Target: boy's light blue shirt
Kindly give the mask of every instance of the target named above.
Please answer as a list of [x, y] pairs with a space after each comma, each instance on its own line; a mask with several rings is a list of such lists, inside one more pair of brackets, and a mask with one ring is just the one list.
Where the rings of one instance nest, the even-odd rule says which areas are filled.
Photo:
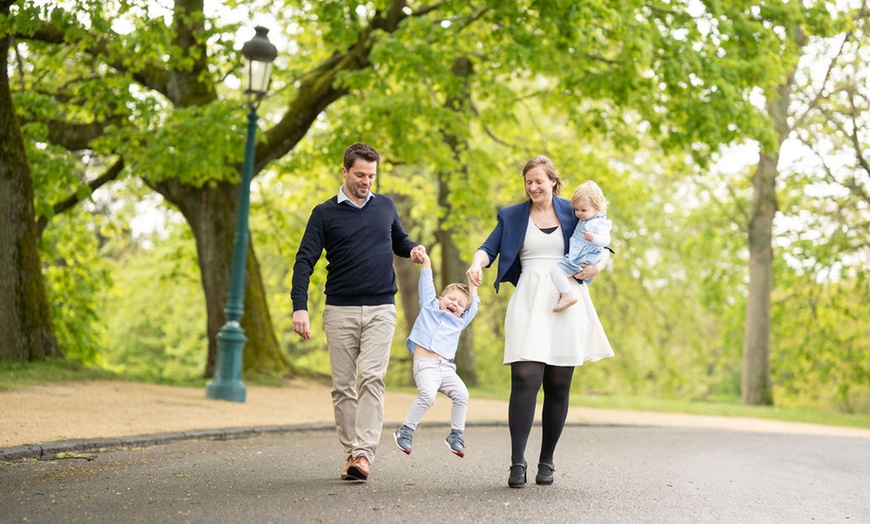
[[477, 295], [472, 296], [472, 305], [459, 317], [441, 309], [434, 285], [432, 269], [422, 269], [418, 285], [421, 309], [415, 322], [406, 344], [410, 352], [414, 355], [416, 344], [453, 362], [457, 351], [460, 334], [468, 324], [472, 321], [478, 310], [480, 300]]

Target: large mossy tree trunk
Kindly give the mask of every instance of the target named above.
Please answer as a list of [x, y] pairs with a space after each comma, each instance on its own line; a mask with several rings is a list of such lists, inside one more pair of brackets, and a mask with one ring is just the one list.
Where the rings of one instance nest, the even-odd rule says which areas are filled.
[[[212, 376], [216, 359], [217, 335], [225, 321], [224, 309], [228, 291], [239, 188], [237, 184], [220, 183], [203, 187], [196, 187], [173, 180], [155, 185], [158, 191], [181, 210], [190, 225], [195, 236], [206, 299], [208, 316], [207, 324], [209, 345], [205, 377]], [[370, 67], [368, 59], [374, 42], [370, 37], [377, 30], [394, 32], [403, 17], [400, 2], [385, 13], [378, 13], [356, 41], [345, 52], [333, 54], [300, 81], [294, 98], [279, 122], [265, 132], [264, 140], [257, 144], [254, 165], [254, 177], [270, 162], [281, 158], [295, 147], [321, 113], [334, 102], [347, 94], [347, 88], [336, 86], [336, 78], [341, 73]], [[243, 359], [243, 368], [266, 372], [277, 371], [284, 365], [286, 371], [293, 371], [287, 358], [281, 353], [267, 305], [265, 289], [252, 246], [249, 242], [245, 288], [245, 312], [241, 322], [247, 338]], [[176, 26], [176, 43], [194, 57], [195, 65], [189, 69], [172, 71], [170, 85], [183, 87], [182, 92], [174, 98], [177, 108], [208, 103], [217, 97], [212, 84], [203, 85], [203, 78], [210, 78], [205, 60], [198, 62], [196, 57], [206, 57], [205, 41], [197, 40], [198, 20], [203, 11], [203, 0], [175, 0], [175, 11], [178, 16]]]
[[[44, 360], [49, 357], [63, 356], [54, 333], [38, 247], [38, 235], [35, 217], [33, 182], [22, 135], [12, 102], [7, 67], [10, 38], [4, 35], [0, 40], [0, 63], [5, 64], [0, 73], [0, 358], [16, 361]], [[0, 14], [8, 15], [10, 2], [0, 2]]]
[[[226, 183], [197, 188], [171, 181], [155, 185], [155, 189], [170, 201], [176, 204], [190, 226], [195, 239], [207, 311], [208, 357], [204, 374], [207, 379], [213, 375], [217, 353], [217, 336], [226, 321], [224, 309], [227, 305], [235, 228], [229, 226], [236, 223], [239, 192], [239, 185]], [[281, 352], [275, 333], [266, 299], [265, 288], [252, 244], [248, 248], [244, 292], [244, 313], [241, 320], [241, 325], [247, 339], [243, 354], [243, 370], [269, 374], [281, 374], [294, 371], [289, 359]]]

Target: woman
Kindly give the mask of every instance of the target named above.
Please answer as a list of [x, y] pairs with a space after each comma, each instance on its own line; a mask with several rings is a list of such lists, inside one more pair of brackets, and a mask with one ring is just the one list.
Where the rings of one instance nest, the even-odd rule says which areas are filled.
[[[579, 300], [575, 306], [561, 312], [552, 311], [558, 294], [550, 275], [550, 268], [566, 254], [570, 237], [578, 221], [569, 200], [558, 198], [562, 183], [551, 160], [543, 156], [537, 156], [529, 161], [522, 170], [527, 201], [503, 208], [498, 214], [496, 227], [475, 254], [466, 275], [471, 285], [480, 286], [482, 278], [482, 268], [487, 267], [500, 255], [494, 287], [497, 293], [501, 282], [510, 282], [517, 287], [509, 302], [505, 319], [505, 348], [504, 363], [511, 365], [511, 392], [509, 406], [509, 426], [511, 437], [511, 463], [508, 484], [515, 489], [526, 485], [525, 449], [533, 423], [538, 392], [543, 385], [542, 438], [536, 483], [549, 486], [554, 480], [554, 451], [566, 420], [574, 366], [614, 355], [593, 305], [586, 286], [572, 280], [573, 291]], [[607, 252], [598, 264], [585, 266], [575, 277], [584, 280], [592, 279], [610, 260]]]

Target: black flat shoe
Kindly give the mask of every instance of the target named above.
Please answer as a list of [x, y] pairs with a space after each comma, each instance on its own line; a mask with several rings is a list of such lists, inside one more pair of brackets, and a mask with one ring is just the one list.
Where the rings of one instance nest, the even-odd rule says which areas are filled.
[[554, 480], [554, 475], [555, 469], [552, 464], [540, 463], [538, 466], [538, 472], [535, 480], [536, 484], [541, 485], [549, 485], [553, 484]]
[[526, 484], [527, 480], [526, 474], [527, 464], [525, 462], [521, 463], [511, 464], [508, 482], [508, 484], [511, 488], [521, 488]]

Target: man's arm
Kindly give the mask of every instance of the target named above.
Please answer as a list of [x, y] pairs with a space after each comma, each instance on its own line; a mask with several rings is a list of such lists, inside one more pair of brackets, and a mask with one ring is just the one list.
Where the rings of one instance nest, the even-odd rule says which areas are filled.
[[298, 249], [292, 277], [291, 298], [294, 310], [292, 317], [294, 331], [306, 340], [310, 339], [311, 333], [309, 314], [307, 310], [308, 290], [311, 275], [315, 265], [322, 254], [324, 242], [319, 214], [316, 207], [310, 217]]

